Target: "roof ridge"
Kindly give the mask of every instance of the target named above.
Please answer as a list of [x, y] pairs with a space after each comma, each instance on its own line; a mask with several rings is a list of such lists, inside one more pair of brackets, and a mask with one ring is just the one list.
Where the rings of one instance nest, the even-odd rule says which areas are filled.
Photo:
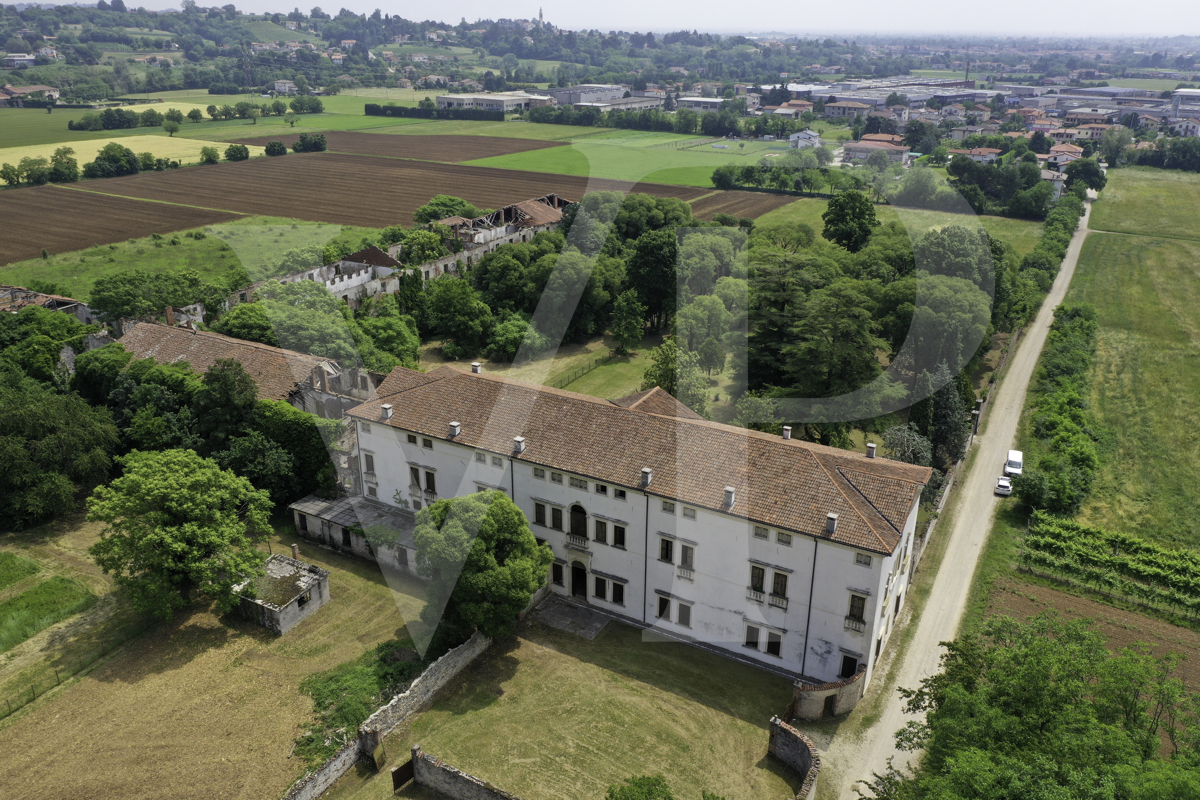
[[896, 530], [894, 526], [879, 512], [877, 508], [858, 491], [845, 477], [835, 465], [832, 470], [816, 452], [812, 452], [812, 456], [821, 468], [829, 477], [831, 482], [847, 502], [850, 507], [856, 509], [866, 526], [875, 537], [881, 547], [887, 547], [887, 543], [875, 528], [874, 523], [858, 510], [858, 505], [849, 493], [844, 490], [843, 484], [849, 485], [855, 496], [860, 497], [874, 513], [877, 517], [882, 518], [889, 528]]
[[848, 472], [854, 472], [869, 477], [878, 477], [865, 473], [839, 466], [834, 468], [843, 480], [866, 502], [872, 507], [876, 512], [893, 530], [902, 535], [903, 531], [896, 527], [888, 518], [870, 499], [857, 485], [843, 474], [843, 469]]
[[156, 322], [143, 321], [130, 328], [130, 332], [140, 325], [149, 325], [183, 335], [183, 334], [204, 336], [230, 342], [236, 345], [288, 355], [299, 356], [308, 359], [316, 359], [319, 363], [336, 362], [341, 363], [336, 359], [312, 354], [308, 354], [262, 343], [230, 336], [213, 331], [198, 329], [188, 329]]

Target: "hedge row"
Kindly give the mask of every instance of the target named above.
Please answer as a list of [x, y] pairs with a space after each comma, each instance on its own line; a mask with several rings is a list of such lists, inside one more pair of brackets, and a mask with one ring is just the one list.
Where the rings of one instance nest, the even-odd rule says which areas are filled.
[[504, 112], [491, 110], [450, 108], [445, 109], [429, 108], [422, 108], [389, 104], [382, 105], [370, 103], [365, 105], [365, 114], [369, 116], [401, 117], [431, 119], [487, 121], [504, 121], [505, 117]]

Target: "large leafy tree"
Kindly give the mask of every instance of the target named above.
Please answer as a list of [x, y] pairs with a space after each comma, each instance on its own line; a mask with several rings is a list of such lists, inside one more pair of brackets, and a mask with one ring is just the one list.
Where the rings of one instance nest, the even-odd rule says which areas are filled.
[[611, 331], [617, 354], [623, 355], [642, 340], [645, 332], [645, 307], [639, 302], [637, 292], [631, 289], [621, 294], [616, 300], [611, 325]]
[[249, 481], [186, 449], [155, 452], [134, 451], [119, 460], [125, 471], [109, 485], [98, 487], [88, 502], [88, 520], [106, 523], [100, 540], [89, 549], [97, 564], [129, 593], [134, 608], [167, 620], [199, 596], [210, 598], [224, 611], [238, 602], [232, 587], [244, 578], [261, 572], [262, 554], [254, 548], [254, 541], [269, 532], [270, 501], [267, 492], [254, 489]]
[[221, 449], [228, 440], [242, 434], [248, 426], [257, 401], [257, 387], [253, 379], [245, 370], [239, 361], [232, 359], [219, 359], [204, 373], [199, 391], [194, 396], [192, 406], [199, 428], [209, 452]]
[[825, 238], [838, 244], [853, 252], [860, 250], [867, 242], [874, 228], [879, 226], [874, 207], [866, 195], [858, 191], [853, 190], [842, 192], [830, 200], [827, 209], [821, 216], [825, 224], [823, 234]]
[[105, 479], [111, 466], [111, 455], [118, 445], [119, 434], [108, 409], [90, 407], [80, 396], [58, 394], [27, 378], [22, 378], [13, 371], [0, 371], [3, 381], [0, 385], [0, 494], [5, 500], [0, 526], [19, 528], [75, 509], [75, 493]]
[[441, 619], [453, 627], [478, 630], [490, 637], [509, 636], [515, 631], [517, 616], [528, 604], [532, 594], [543, 585], [553, 556], [548, 546], [538, 544], [523, 513], [508, 496], [498, 490], [440, 500], [418, 513], [414, 535], [418, 573], [430, 581], [428, 602], [422, 613], [426, 623], [433, 627], [439, 620], [433, 616], [441, 613]]
[[641, 387], [643, 391], [657, 387], [661, 388], [698, 413], [704, 416], [707, 406], [707, 384], [702, 374], [698, 354], [680, 347], [675, 337], [667, 336], [661, 346], [652, 349], [650, 353], [651, 363], [645, 370]]
[[636, 240], [633, 253], [628, 262], [628, 285], [637, 292], [640, 301], [646, 308], [647, 321], [653, 329], [660, 329], [675, 311], [678, 293], [677, 278], [677, 261], [678, 247], [676, 233], [673, 227], [647, 231]]
[[[1177, 673], [1178, 655], [1154, 656], [1146, 645], [1132, 645], [1112, 653], [1087, 620], [1065, 622], [1050, 612], [1023, 623], [1003, 616], [986, 622], [981, 633], [946, 643], [939, 673], [924, 679], [919, 688], [903, 689], [908, 713], [922, 715], [897, 734], [898, 745], [907, 750], [926, 750], [915, 775], [903, 775], [895, 769], [867, 784], [876, 800], [937, 800], [1027, 798], [1129, 798], [1133, 800], [1172, 798], [1193, 800], [1199, 796], [1200, 774], [1196, 759], [1196, 697], [1186, 691]], [[1172, 758], [1161, 757], [1164, 740], [1171, 742]]]

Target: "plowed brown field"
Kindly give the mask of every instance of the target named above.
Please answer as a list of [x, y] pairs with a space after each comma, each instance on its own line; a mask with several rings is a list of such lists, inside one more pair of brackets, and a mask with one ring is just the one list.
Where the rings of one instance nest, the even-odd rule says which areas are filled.
[[[236, 214], [67, 190], [57, 187], [46, 186], [0, 192], [0, 218], [2, 225], [0, 236], [0, 265], [37, 257], [44, 247], [52, 253], [62, 253], [148, 235], [236, 219]], [[102, 181], [86, 184], [99, 189], [106, 184]], [[178, 201], [177, 197], [163, 198]]]
[[[379, 156], [453, 163], [561, 146], [567, 143], [523, 139], [457, 135], [409, 135], [403, 136], [343, 131], [325, 132], [329, 152], [336, 153]], [[290, 147], [300, 134], [264, 136], [240, 140], [242, 144], [263, 146], [270, 141], [281, 141]]]
[[794, 196], [738, 191], [723, 191], [693, 202], [692, 207], [693, 214], [700, 219], [711, 220], [714, 215], [722, 213], [739, 218], [755, 218], [797, 200]]
[[1053, 608], [1064, 619], [1090, 618], [1096, 621], [1095, 629], [1107, 639], [1110, 649], [1115, 650], [1139, 642], [1149, 644], [1158, 656], [1175, 650], [1187, 658], [1178, 668], [1178, 674], [1191, 690], [1200, 690], [1200, 632], [1170, 624], [1164, 621], [1042, 586], [1002, 579], [997, 581], [990, 596], [987, 614], [1004, 614], [1021, 620]]
[[138, 175], [80, 184], [77, 192], [98, 191], [128, 197], [178, 202], [242, 213], [289, 217], [329, 223], [378, 227], [399, 224], [411, 226], [413, 212], [437, 193], [459, 196], [477, 206], [493, 208], [555, 192], [574, 201], [589, 191], [621, 190], [689, 200], [706, 194], [705, 189], [642, 183], [632, 186], [627, 182], [356, 155], [321, 153], [262, 159]]

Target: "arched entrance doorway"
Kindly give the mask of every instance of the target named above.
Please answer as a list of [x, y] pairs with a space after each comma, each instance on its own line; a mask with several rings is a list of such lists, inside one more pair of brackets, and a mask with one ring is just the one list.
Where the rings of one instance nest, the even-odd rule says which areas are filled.
[[587, 593], [587, 571], [583, 564], [577, 560], [571, 563], [571, 592], [572, 596], [586, 599]]
[[571, 506], [570, 511], [570, 523], [569, 532], [571, 535], [581, 537], [587, 540], [587, 514], [585, 510], [582, 506], [576, 504]]

